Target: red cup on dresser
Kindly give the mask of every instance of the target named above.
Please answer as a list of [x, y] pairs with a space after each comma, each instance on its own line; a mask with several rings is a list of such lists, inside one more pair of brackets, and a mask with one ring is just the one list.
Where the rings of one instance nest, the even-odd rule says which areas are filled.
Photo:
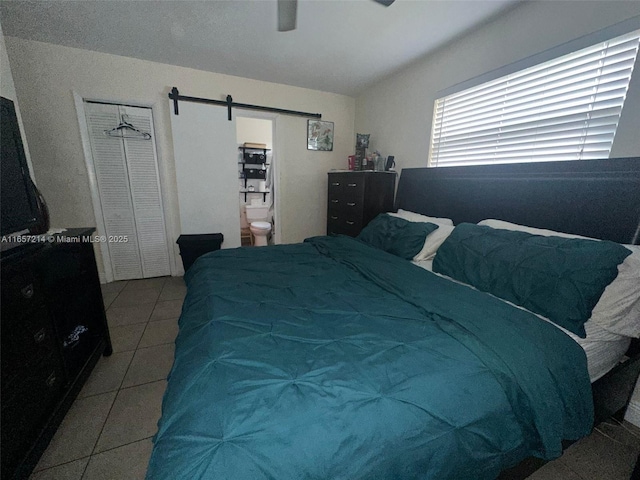
[[352, 156], [348, 156], [348, 170], [354, 170], [355, 168], [356, 156], [354, 155], [350, 155]]

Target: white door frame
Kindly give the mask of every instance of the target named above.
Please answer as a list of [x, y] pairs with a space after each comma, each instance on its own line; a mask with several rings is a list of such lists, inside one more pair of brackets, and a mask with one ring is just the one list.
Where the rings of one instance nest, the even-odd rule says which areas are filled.
[[[79, 125], [82, 145], [88, 176], [96, 224], [97, 235], [106, 236], [106, 231], [98, 188], [90, 142], [90, 136], [85, 114], [84, 103], [90, 101], [120, 105], [127, 105], [135, 107], [151, 108], [154, 131], [158, 133], [157, 119], [161, 113], [157, 104], [125, 100], [103, 99], [84, 97], [75, 91], [72, 91]], [[164, 220], [171, 276], [180, 275], [176, 268], [175, 252], [171, 245], [170, 240], [173, 236], [173, 222], [167, 213], [171, 207], [166, 194], [167, 188], [167, 180], [163, 174], [163, 159], [161, 142], [155, 141], [156, 153]], [[114, 281], [114, 278], [108, 246], [106, 242], [100, 242], [99, 244], [104, 274], [100, 276], [100, 283], [108, 283]]]
[[279, 163], [277, 157], [278, 152], [276, 135], [277, 129], [277, 122], [279, 115], [275, 114], [256, 111], [247, 111], [238, 109], [234, 113], [235, 118], [239, 117], [266, 120], [272, 120], [272, 148], [271, 152], [272, 158], [271, 162], [272, 174], [272, 179], [274, 183], [273, 190], [275, 197], [272, 196], [274, 203], [275, 228], [273, 233], [274, 237], [274, 244], [281, 244], [282, 222], [280, 214], [281, 208], [280, 176], [279, 167]]

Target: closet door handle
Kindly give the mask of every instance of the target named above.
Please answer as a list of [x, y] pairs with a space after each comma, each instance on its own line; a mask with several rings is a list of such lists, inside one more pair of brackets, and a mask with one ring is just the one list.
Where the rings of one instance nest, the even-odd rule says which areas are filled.
[[356, 205], [356, 203], [354, 202], [348, 202], [347, 204], [348, 206], [352, 206], [352, 207]]

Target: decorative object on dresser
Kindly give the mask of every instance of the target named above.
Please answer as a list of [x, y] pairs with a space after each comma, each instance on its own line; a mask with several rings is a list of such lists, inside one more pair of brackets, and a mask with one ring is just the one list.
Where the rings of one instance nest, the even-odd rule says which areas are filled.
[[355, 237], [375, 217], [380, 213], [387, 212], [393, 210], [395, 185], [396, 176], [395, 172], [351, 171], [333, 171], [328, 173], [328, 200], [327, 223], [327, 234], [343, 234]]
[[369, 146], [369, 142], [370, 134], [359, 134], [359, 132], [356, 136], [356, 149], [354, 170], [366, 170], [364, 163], [366, 156], [366, 150]]
[[3, 250], [1, 259], [2, 275], [1, 399], [2, 478], [27, 478], [36, 464], [102, 353], [110, 356], [112, 349], [91, 238], [94, 228], [67, 229], [63, 233], [35, 238], [36, 242], [16, 244], [15, 248]]

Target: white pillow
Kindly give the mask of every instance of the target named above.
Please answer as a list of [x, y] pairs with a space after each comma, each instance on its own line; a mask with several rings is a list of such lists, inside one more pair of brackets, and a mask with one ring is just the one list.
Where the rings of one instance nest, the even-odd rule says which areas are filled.
[[438, 229], [432, 232], [426, 237], [424, 246], [418, 254], [414, 257], [413, 261], [420, 261], [429, 260], [434, 258], [439, 247], [454, 230], [454, 226], [439, 224]]
[[440, 227], [426, 237], [424, 246], [418, 254], [414, 256], [414, 261], [421, 261], [431, 259], [435, 256], [436, 252], [439, 247], [453, 231], [453, 221], [447, 218], [433, 217], [423, 215], [405, 210], [399, 209], [397, 213], [389, 213], [389, 215], [401, 218], [411, 222], [428, 222], [436, 224]]
[[405, 210], [399, 209], [397, 213], [388, 212], [389, 215], [401, 218], [411, 222], [429, 222], [434, 223], [440, 225], [448, 225], [453, 226], [453, 220], [446, 218], [432, 217], [423, 215]]
[[[593, 310], [590, 320], [596, 323], [604, 329], [615, 334], [631, 337], [640, 337], [640, 246], [634, 245], [622, 245], [632, 252], [618, 267], [618, 274], [615, 280], [608, 285]], [[523, 226], [499, 220], [490, 219], [479, 222], [477, 224], [495, 228], [527, 232], [531, 234], [545, 236], [556, 236], [566, 238], [573, 238], [592, 239], [586, 237], [530, 227]]]
[[505, 221], [493, 219], [488, 219], [478, 222], [478, 225], [487, 226], [498, 229], [526, 232], [534, 235], [547, 236], [555, 236], [565, 238], [579, 238], [583, 239], [598, 240], [592, 238], [550, 230], [531, 227], [516, 224]]

